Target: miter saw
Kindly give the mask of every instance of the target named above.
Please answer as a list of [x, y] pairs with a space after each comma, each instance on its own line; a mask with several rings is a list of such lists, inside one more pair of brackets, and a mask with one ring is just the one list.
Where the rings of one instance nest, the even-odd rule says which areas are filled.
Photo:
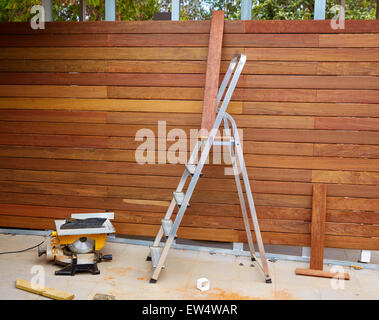
[[110, 221], [114, 216], [114, 212], [107, 212], [103, 213], [72, 214], [70, 219], [63, 220], [55, 220], [56, 231], [53, 231], [44, 251], [39, 245], [38, 250], [38, 256], [46, 254], [47, 259], [58, 265], [65, 266], [61, 270], [55, 271], [55, 275], [73, 275], [77, 272], [89, 271], [93, 274], [101, 274], [96, 263], [105, 260], [112, 260], [112, 255], [103, 255], [99, 252], [105, 245], [107, 238], [107, 234], [115, 233], [115, 229]]

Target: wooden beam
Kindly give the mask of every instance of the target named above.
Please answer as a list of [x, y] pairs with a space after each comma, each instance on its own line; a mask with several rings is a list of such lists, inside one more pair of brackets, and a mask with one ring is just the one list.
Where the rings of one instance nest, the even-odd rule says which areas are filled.
[[214, 11], [212, 16], [209, 41], [208, 54], [205, 87], [204, 93], [203, 108], [201, 128], [210, 131], [216, 118], [216, 110], [217, 96], [219, 81], [219, 77], [221, 62], [221, 57], [224, 23], [224, 11]]
[[72, 294], [62, 291], [47, 287], [43, 286], [44, 287], [34, 286], [31, 282], [24, 280], [20, 279], [16, 279], [16, 285], [15, 283], [16, 288], [33, 293], [46, 297], [57, 300], [70, 300], [74, 299], [74, 294]]
[[319, 270], [323, 270], [324, 243], [325, 239], [325, 232], [326, 210], [326, 192], [327, 188], [326, 184], [314, 184], [313, 187], [312, 210], [311, 238], [311, 250], [310, 269]]
[[340, 279], [349, 280], [350, 278], [349, 274], [347, 273], [330, 272], [326, 271], [309, 269], [297, 268], [296, 270], [296, 274], [298, 275], [311, 276], [327, 278], [336, 278]]

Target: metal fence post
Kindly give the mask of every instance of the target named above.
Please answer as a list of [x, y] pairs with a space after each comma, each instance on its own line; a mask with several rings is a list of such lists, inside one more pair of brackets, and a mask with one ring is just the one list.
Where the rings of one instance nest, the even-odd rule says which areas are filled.
[[252, 18], [252, 0], [242, 0], [241, 3], [241, 20], [251, 20]]
[[326, 0], [315, 0], [314, 11], [314, 20], [325, 20], [326, 14]]
[[116, 0], [105, 0], [105, 20], [108, 21], [115, 21], [116, 19]]
[[79, 9], [79, 21], [85, 21], [86, 15], [86, 0], [80, 0], [79, 5], [80, 6]]
[[46, 22], [51, 22], [53, 20], [52, 17], [52, 0], [42, 0], [42, 5], [44, 9], [45, 16], [44, 18]]
[[179, 21], [180, 17], [180, 1], [178, 0], [172, 0], [171, 20], [175, 21]]

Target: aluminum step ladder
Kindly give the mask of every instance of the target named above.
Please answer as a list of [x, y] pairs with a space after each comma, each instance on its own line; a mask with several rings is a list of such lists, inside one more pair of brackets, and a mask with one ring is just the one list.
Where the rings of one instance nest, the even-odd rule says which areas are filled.
[[[228, 105], [246, 61], [246, 56], [243, 54], [239, 54], [232, 59], [219, 89], [217, 97], [217, 106], [219, 106], [221, 99], [224, 97], [220, 108], [217, 108], [217, 116], [214, 124], [208, 136], [202, 137], [197, 141], [187, 164], [185, 164], [185, 168], [177, 188], [173, 193], [173, 197], [152, 246], [150, 248], [150, 253], [146, 260], [151, 260], [154, 270], [149, 283], [156, 283], [160, 273], [164, 265], [170, 248], [176, 238], [176, 234], [186, 210], [190, 206], [189, 202], [198, 181], [202, 174], [202, 170], [207, 159], [212, 145], [222, 145], [229, 146], [231, 161], [240, 203], [246, 233], [252, 261], [256, 261], [260, 268], [263, 272], [267, 283], [271, 283], [268, 266], [251, 189], [242, 150], [240, 139], [235, 121], [226, 111]], [[245, 200], [240, 178], [241, 173], [250, 211], [255, 234], [260, 254], [261, 263], [259, 263], [256, 257]], [[226, 134], [222, 140], [215, 139], [222, 120], [224, 124], [224, 130]], [[176, 206], [179, 208], [174, 222], [170, 219]], [[188, 178], [191, 179], [186, 191], [183, 190]], [[201, 146], [202, 148], [201, 155], [197, 165], [196, 163]], [[160, 243], [165, 234], [166, 240], [161, 248]], [[224, 98], [225, 89], [226, 93]]]

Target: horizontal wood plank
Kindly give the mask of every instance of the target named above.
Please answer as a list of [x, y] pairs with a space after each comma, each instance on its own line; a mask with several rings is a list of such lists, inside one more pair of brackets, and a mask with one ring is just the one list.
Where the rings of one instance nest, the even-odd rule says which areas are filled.
[[[70, 110], [72, 109], [86, 111], [122, 111], [145, 112], [158, 112], [193, 113], [201, 113], [201, 102], [197, 101], [168, 101], [135, 100], [113, 99], [83, 99], [61, 98], [0, 98], [0, 109], [21, 109], [60, 110]], [[233, 114], [242, 113], [242, 102], [232, 102], [229, 107], [228, 111]]]
[[374, 185], [379, 185], [379, 172], [368, 172], [346, 171], [333, 171], [313, 170], [312, 173], [312, 181], [317, 183], [331, 183], [359, 185], [361, 184]]
[[[2, 34], [30, 34], [34, 33], [43, 34], [56, 33], [60, 34], [70, 33], [74, 34], [89, 33], [172, 33], [209, 33], [210, 23], [209, 19], [200, 21], [123, 21], [107, 22], [103, 21], [99, 22], [92, 21], [80, 22], [46, 22], [46, 28], [42, 29], [34, 30], [30, 28], [30, 23], [11, 22], [3, 23]], [[254, 33], [258, 34], [273, 33], [308, 33], [312, 34], [319, 33], [333, 34], [338, 33], [379, 33], [379, 28], [376, 20], [345, 20], [345, 29], [334, 29], [330, 27], [330, 20], [303, 20], [283, 21], [279, 20], [271, 21], [260, 20], [244, 21], [231, 21], [227, 20], [225, 23], [225, 33]]]
[[287, 61], [379, 61], [379, 48], [305, 48], [301, 50], [294, 48], [247, 48], [245, 51], [249, 61], [256, 60]]
[[[165, 131], [180, 129], [188, 135], [191, 129], [198, 129], [200, 124], [210, 25], [209, 21], [138, 21], [132, 22], [47, 22], [44, 30], [32, 30], [29, 23], [2, 23], [0, 30], [0, 183], [0, 226], [52, 230], [54, 219], [68, 217], [71, 212], [116, 211], [115, 227], [119, 235], [154, 236], [184, 168], [179, 164], [137, 164], [134, 151], [144, 141], [134, 141], [138, 129], [149, 129], [158, 137], [157, 121], [165, 121]], [[345, 30], [332, 30], [329, 20], [321, 21], [226, 21], [220, 73], [225, 73], [232, 55], [244, 52], [248, 59], [228, 109], [241, 129], [245, 157], [264, 243], [303, 246], [310, 246], [311, 197], [313, 183], [325, 183], [328, 189], [325, 240], [326, 247], [379, 250], [379, 179], [378, 174], [379, 142], [379, 95], [379, 25], [377, 21], [345, 21]], [[233, 177], [225, 174], [223, 165], [211, 165], [205, 167], [178, 235], [182, 238], [213, 241], [247, 241]], [[169, 150], [168, 156], [175, 158], [173, 147], [176, 143], [159, 136], [154, 142], [156, 149], [154, 156], [158, 159], [157, 151]], [[209, 158], [219, 157], [221, 149], [216, 149]], [[191, 141], [187, 140], [187, 150], [181, 155], [187, 158]]]

